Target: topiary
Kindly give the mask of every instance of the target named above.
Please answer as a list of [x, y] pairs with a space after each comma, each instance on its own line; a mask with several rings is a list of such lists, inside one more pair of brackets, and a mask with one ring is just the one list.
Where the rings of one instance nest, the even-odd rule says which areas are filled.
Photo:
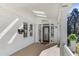
[[68, 37], [69, 41], [76, 41], [77, 39], [77, 38], [76, 34], [72, 34], [74, 33], [70, 34]]

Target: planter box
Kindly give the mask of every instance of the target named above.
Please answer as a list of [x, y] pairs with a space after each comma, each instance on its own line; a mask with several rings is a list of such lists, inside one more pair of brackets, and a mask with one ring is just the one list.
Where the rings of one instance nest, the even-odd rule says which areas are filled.
[[70, 41], [70, 49], [72, 52], [76, 52], [76, 41]]

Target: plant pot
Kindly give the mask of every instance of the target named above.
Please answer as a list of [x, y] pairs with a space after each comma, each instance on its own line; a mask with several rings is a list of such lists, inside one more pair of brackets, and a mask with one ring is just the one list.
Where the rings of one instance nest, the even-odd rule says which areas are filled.
[[76, 52], [79, 56], [79, 43], [78, 42], [76, 48]]
[[70, 41], [70, 49], [72, 52], [76, 52], [76, 41], [74, 40], [75, 41]]

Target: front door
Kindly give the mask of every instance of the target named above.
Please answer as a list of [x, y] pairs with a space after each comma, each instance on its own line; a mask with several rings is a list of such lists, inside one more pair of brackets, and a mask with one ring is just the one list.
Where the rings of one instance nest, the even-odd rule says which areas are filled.
[[49, 26], [43, 26], [43, 42], [49, 42]]

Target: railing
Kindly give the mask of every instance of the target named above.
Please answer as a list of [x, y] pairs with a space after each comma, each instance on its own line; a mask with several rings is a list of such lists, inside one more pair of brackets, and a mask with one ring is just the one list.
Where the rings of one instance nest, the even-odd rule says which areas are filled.
[[64, 56], [75, 56], [70, 49], [69, 49], [67, 45], [64, 45]]

